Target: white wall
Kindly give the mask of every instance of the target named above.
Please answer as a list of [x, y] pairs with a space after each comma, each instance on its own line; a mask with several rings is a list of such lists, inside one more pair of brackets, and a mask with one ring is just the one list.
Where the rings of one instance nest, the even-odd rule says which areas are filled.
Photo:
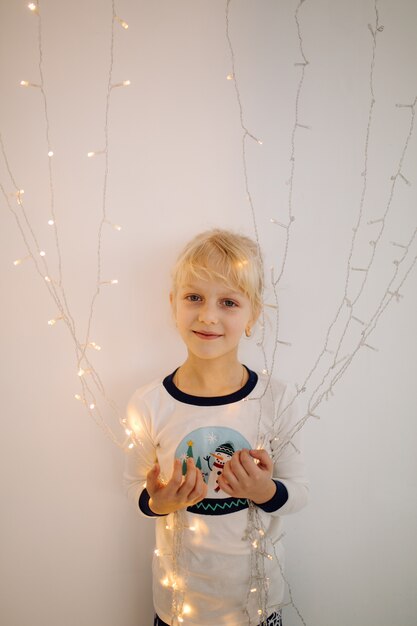
[[[185, 354], [173, 329], [168, 308], [169, 268], [180, 246], [195, 232], [218, 225], [253, 233], [242, 173], [241, 132], [233, 84], [225, 79], [231, 68], [225, 33], [225, 2], [218, 0], [117, 2], [117, 13], [130, 24], [128, 31], [116, 28], [114, 82], [130, 78], [132, 86], [112, 92], [109, 133], [110, 145], [108, 218], [124, 227], [120, 234], [108, 227], [103, 236], [103, 279], [118, 277], [119, 286], [103, 288], [94, 314], [91, 338], [104, 348], [91, 356], [109, 395], [122, 409], [135, 388], [155, 376], [170, 372]], [[58, 313], [31, 261], [14, 268], [12, 261], [27, 254], [15, 222], [2, 195], [0, 266], [2, 280], [1, 467], [1, 623], [10, 626], [147, 626], [151, 623], [150, 572], [152, 521], [140, 519], [125, 499], [121, 486], [123, 453], [106, 438], [73, 396], [80, 390], [72, 341], [65, 326], [45, 323]], [[415, 269], [401, 290], [404, 299], [388, 308], [371, 339], [378, 352], [363, 348], [335, 390], [335, 396], [318, 411], [322, 419], [305, 427], [313, 501], [305, 511], [287, 520], [287, 570], [295, 600], [308, 626], [411, 626], [416, 620], [416, 390]], [[312, 367], [344, 290], [346, 261], [361, 194], [365, 136], [369, 106], [369, 71], [372, 48], [368, 22], [375, 23], [372, 1], [308, 0], [299, 11], [305, 51], [310, 62], [300, 100], [300, 120], [312, 129], [297, 133], [293, 207], [295, 218], [286, 274], [281, 285], [281, 337], [294, 345], [280, 348], [276, 374], [300, 382]], [[102, 148], [111, 18], [110, 2], [42, 2], [44, 72], [54, 156], [54, 188], [66, 293], [81, 336], [85, 334], [96, 275], [96, 238], [103, 187], [103, 158], [86, 159], [86, 152]], [[269, 218], [286, 220], [291, 132], [300, 61], [294, 15], [297, 2], [233, 0], [230, 6], [230, 22], [246, 124], [264, 145], [247, 144], [249, 178], [267, 264], [279, 265], [285, 239]], [[45, 222], [50, 218], [44, 116], [39, 90], [19, 87], [22, 78], [38, 82], [37, 19], [21, 1], [0, 4], [1, 130], [11, 167], [19, 186], [24, 188], [27, 213], [56, 275], [57, 260], [52, 231]], [[383, 32], [379, 35], [375, 71], [375, 110], [369, 147], [368, 192], [364, 207], [364, 224], [384, 211], [407, 132], [411, 110], [395, 108], [396, 103], [411, 103], [417, 95], [415, 75], [417, 9], [413, 0], [380, 1], [378, 5]], [[413, 185], [397, 184], [384, 241], [359, 310], [367, 318], [400, 252], [389, 241], [407, 242], [416, 224], [416, 137], [412, 136], [402, 170]], [[258, 368], [262, 361], [254, 342], [244, 342], [243, 359]], [[365, 263], [374, 229], [365, 234], [354, 263]], [[1, 160], [0, 181], [8, 192], [14, 191]], [[285, 626], [301, 624], [293, 611], [285, 611]], [[109, 410], [105, 417], [118, 433], [118, 425]]]

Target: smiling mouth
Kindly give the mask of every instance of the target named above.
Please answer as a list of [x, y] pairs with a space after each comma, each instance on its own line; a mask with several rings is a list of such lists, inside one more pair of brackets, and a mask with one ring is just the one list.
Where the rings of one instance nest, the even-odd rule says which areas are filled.
[[217, 334], [213, 333], [209, 333], [198, 331], [192, 331], [195, 335], [204, 340], [213, 340], [221, 337], [222, 335]]

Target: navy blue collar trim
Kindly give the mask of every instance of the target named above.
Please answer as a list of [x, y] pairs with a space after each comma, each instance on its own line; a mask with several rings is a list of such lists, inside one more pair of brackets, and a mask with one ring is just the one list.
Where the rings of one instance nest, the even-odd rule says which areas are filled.
[[254, 389], [258, 381], [258, 377], [257, 373], [244, 366], [248, 372], [249, 376], [248, 380], [244, 386], [236, 392], [222, 396], [209, 396], [211, 397], [196, 396], [185, 393], [175, 386], [173, 379], [177, 369], [163, 380], [163, 385], [168, 393], [177, 400], [183, 403], [200, 406], [218, 406], [233, 403], [241, 400], [247, 397]]

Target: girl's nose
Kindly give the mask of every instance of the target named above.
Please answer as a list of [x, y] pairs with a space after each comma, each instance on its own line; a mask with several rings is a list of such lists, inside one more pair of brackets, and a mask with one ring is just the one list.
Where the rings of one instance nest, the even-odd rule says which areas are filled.
[[217, 317], [217, 313], [214, 305], [210, 303], [205, 303], [201, 308], [199, 312], [199, 322], [207, 324], [216, 324], [218, 320]]

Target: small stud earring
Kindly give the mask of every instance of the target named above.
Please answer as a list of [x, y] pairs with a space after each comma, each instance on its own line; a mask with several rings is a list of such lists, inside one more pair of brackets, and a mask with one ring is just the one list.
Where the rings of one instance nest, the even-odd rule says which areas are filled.
[[251, 329], [250, 327], [246, 327], [245, 332], [246, 337], [250, 337], [251, 335]]

